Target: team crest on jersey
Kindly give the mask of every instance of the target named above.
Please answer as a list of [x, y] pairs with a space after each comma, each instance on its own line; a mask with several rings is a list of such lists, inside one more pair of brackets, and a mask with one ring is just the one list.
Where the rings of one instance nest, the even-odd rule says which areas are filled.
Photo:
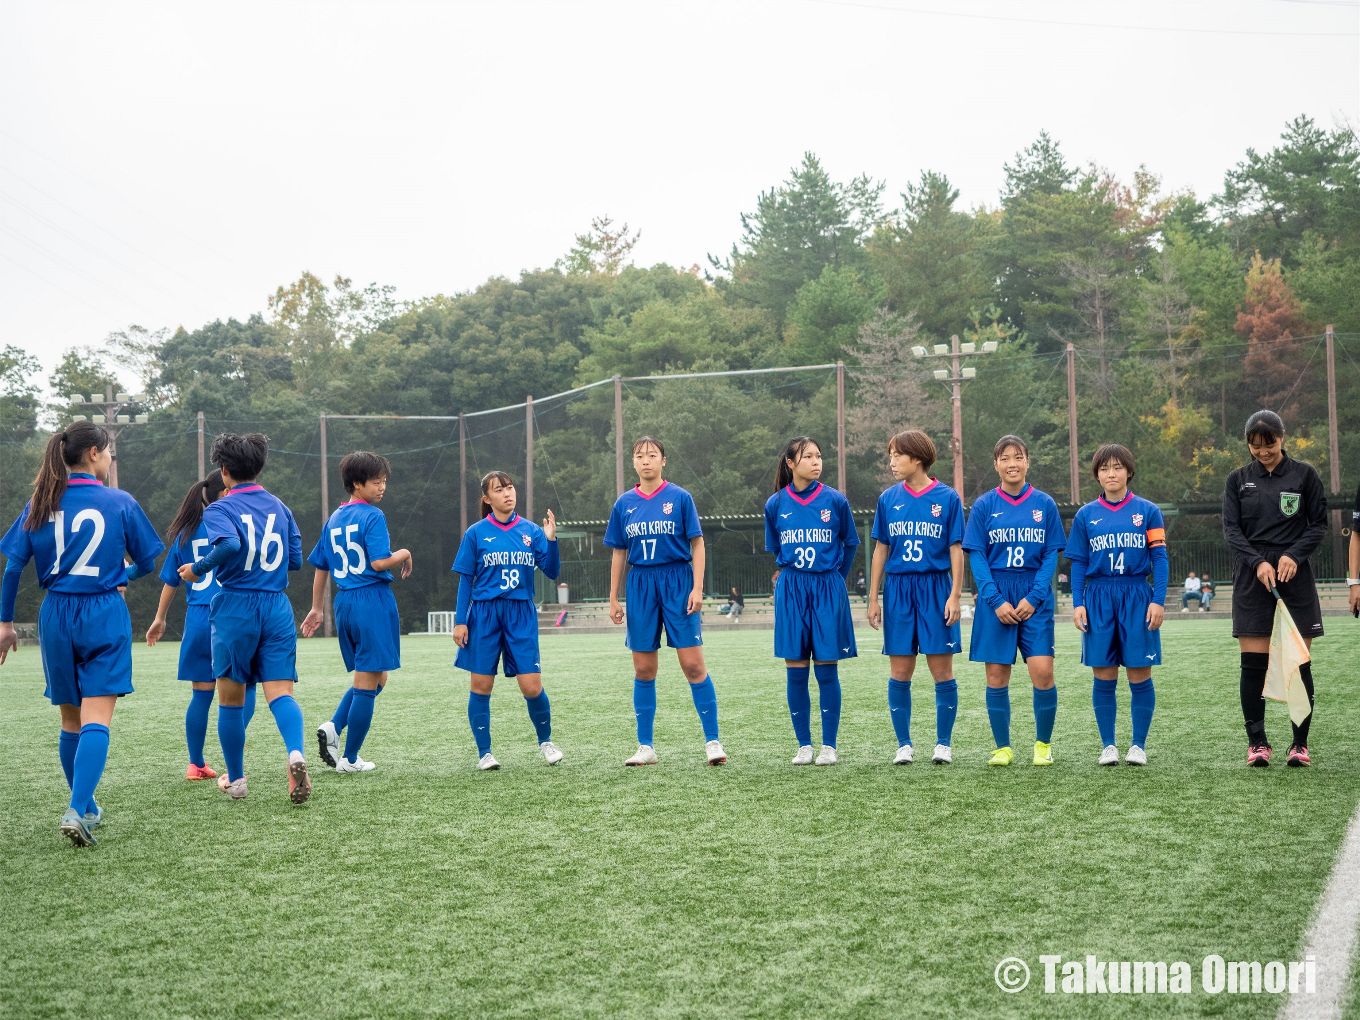
[[523, 533], [521, 536], [524, 544], [528, 546], [532, 545], [532, 540], [529, 534]]
[[1042, 523], [1044, 516], [1043, 511], [1037, 509], [1032, 511], [1032, 518], [1037, 523]]
[[663, 514], [669, 515], [673, 512], [674, 504], [669, 502], [663, 504], [662, 508]]
[[931, 509], [931, 513], [933, 517], [940, 517], [943, 509], [941, 504], [932, 504]]
[[831, 522], [832, 512], [830, 509], [822, 509], [820, 512], [820, 517], [823, 523]]
[[1135, 527], [1141, 526], [1143, 522], [1144, 518], [1142, 514], [1136, 513], [1132, 515], [1132, 522]]

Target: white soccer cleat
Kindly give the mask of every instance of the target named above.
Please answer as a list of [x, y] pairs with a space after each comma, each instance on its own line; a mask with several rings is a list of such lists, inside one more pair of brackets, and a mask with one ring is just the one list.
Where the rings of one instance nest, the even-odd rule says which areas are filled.
[[709, 764], [714, 766], [724, 764], [727, 760], [727, 756], [721, 744], [718, 740], [712, 740], [706, 742], [705, 746], [707, 759]]
[[952, 749], [951, 745], [941, 744], [937, 743], [933, 753], [932, 760], [933, 764], [948, 764], [952, 763]]
[[376, 767], [375, 763], [364, 760], [361, 756], [356, 755], [356, 760], [352, 763], [346, 758], [342, 756], [338, 760], [334, 770], [338, 773], [349, 773], [366, 772], [374, 770]]
[[560, 762], [564, 756], [563, 752], [551, 741], [545, 741], [539, 744], [539, 748], [548, 765], [554, 765]]
[[908, 744], [904, 744], [899, 747], [893, 760], [894, 765], [911, 764], [914, 762], [914, 754], [912, 745]]
[[658, 758], [652, 746], [644, 744], [640, 744], [636, 752], [623, 763], [627, 766], [640, 766], [654, 764], [658, 763]]
[[836, 765], [838, 760], [836, 748], [830, 745], [823, 745], [821, 750], [816, 759], [814, 765], [823, 766]]
[[327, 720], [316, 730], [319, 748], [319, 756], [328, 766], [337, 767], [341, 757], [337, 730], [331, 720]]
[[1103, 766], [1110, 766], [1117, 765], [1119, 761], [1119, 754], [1116, 746], [1114, 744], [1105, 746], [1098, 760], [1098, 765]]
[[1143, 766], [1147, 764], [1147, 759], [1145, 749], [1137, 745], [1132, 745], [1125, 758], [1125, 762], [1130, 765]]
[[497, 760], [493, 757], [491, 753], [487, 752], [480, 759], [477, 766], [478, 770], [484, 771], [493, 770], [498, 770], [500, 766]]
[[795, 757], [791, 760], [791, 764], [796, 765], [809, 765], [813, 763], [814, 753], [812, 745], [801, 745]]
[[243, 776], [234, 781], [229, 780], [225, 767], [223, 772], [218, 778], [219, 789], [233, 799], [244, 799], [248, 792], [246, 777]]

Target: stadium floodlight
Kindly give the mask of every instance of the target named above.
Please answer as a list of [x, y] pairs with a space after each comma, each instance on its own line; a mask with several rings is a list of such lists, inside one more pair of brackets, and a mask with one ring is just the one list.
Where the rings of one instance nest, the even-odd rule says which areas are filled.
[[131, 424], [131, 418], [127, 415], [117, 415], [114, 420], [118, 424]]
[[77, 414], [71, 416], [73, 421], [82, 421], [87, 420], [86, 415]]
[[949, 353], [949, 349], [948, 345], [942, 344], [934, 344], [934, 353], [937, 355], [945, 355]]
[[982, 349], [982, 353], [994, 353], [998, 348], [998, 343], [994, 341], [988, 341], [983, 344]]
[[133, 394], [131, 398], [132, 402], [139, 403], [145, 403], [146, 399], [146, 393], [141, 393], [139, 394]]
[[126, 403], [131, 401], [131, 396], [126, 393], [120, 392], [115, 395], [116, 402], [121, 403]]
[[972, 342], [966, 342], [961, 345], [960, 350], [960, 354], [969, 355], [976, 353], [976, 345]]
[[927, 352], [924, 346], [917, 345], [910, 348], [914, 357], [918, 358], [922, 358], [926, 356]]
[[85, 396], [81, 394], [72, 394], [67, 397], [68, 403], [75, 405], [82, 404], [86, 402]]
[[940, 369], [942, 370], [934, 370], [933, 375], [934, 379], [941, 381], [947, 381], [949, 377], [949, 372], [946, 370]]
[[965, 367], [961, 369], [961, 378], [965, 380], [976, 378], [976, 368], [970, 367]]
[[148, 415], [144, 414], [136, 415], [134, 421], [138, 424], [144, 424], [148, 422]]
[[95, 424], [106, 424], [106, 416], [101, 414], [95, 414], [97, 415], [92, 415], [90, 420]]

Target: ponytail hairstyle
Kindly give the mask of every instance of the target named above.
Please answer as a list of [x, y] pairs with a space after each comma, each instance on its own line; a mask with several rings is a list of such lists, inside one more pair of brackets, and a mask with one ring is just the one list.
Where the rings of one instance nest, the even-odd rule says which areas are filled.
[[1027, 445], [1021, 437], [1013, 434], [1003, 435], [995, 444], [993, 454], [994, 461], [1000, 457], [1008, 448], [1016, 448], [1028, 461], [1029, 453]]
[[182, 544], [188, 541], [201, 523], [204, 509], [223, 494], [225, 486], [219, 469], [214, 469], [202, 480], [191, 485], [166, 533], [167, 542], [171, 545]]
[[481, 488], [482, 498], [480, 502], [480, 516], [484, 519], [492, 514], [492, 509], [486, 498], [493, 482], [505, 486], [513, 486], [513, 480], [509, 474], [503, 471], [493, 470], [484, 475], [481, 481]]
[[60, 506], [67, 484], [68, 471], [80, 465], [87, 451], [91, 449], [102, 451], [110, 444], [110, 435], [104, 427], [81, 419], [71, 422], [65, 430], [52, 436], [48, 441], [39, 470], [34, 480], [29, 512], [24, 525], [25, 531], [37, 531]]
[[792, 483], [793, 479], [792, 469], [788, 466], [788, 461], [798, 461], [809, 446], [814, 446], [820, 451], [820, 444], [813, 438], [806, 436], [791, 438], [780, 456], [777, 467], [774, 484], [774, 492], [778, 492]]

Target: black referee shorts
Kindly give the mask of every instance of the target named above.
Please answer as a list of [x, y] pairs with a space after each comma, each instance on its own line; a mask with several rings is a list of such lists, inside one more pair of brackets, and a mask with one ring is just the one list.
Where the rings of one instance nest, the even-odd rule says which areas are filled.
[[[1256, 578], [1255, 571], [1235, 564], [1233, 578], [1232, 620], [1234, 637], [1271, 637], [1276, 603], [1274, 595]], [[1300, 563], [1294, 577], [1288, 582], [1277, 582], [1276, 586], [1300, 633], [1306, 637], [1320, 637], [1324, 632], [1318, 595], [1310, 560]], [[1282, 551], [1266, 552], [1266, 560], [1276, 568]]]

